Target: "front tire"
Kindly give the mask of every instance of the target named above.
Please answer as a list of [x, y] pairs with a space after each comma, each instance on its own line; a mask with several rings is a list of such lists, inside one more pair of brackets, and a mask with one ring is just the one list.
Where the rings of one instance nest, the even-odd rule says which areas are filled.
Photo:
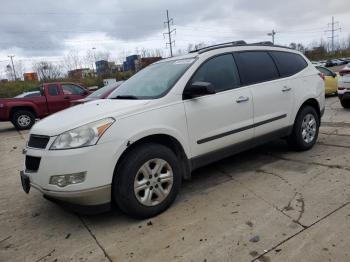
[[32, 112], [25, 110], [19, 110], [15, 112], [14, 111], [11, 121], [17, 130], [25, 130], [29, 129], [34, 125], [35, 121], [35, 116]]
[[128, 215], [138, 218], [147, 218], [152, 217], [162, 212], [168, 208], [176, 198], [181, 185], [182, 175], [181, 166], [178, 159], [172, 150], [162, 145], [150, 143], [135, 146], [122, 161], [113, 179], [113, 196], [114, 200], [122, 211]]
[[302, 107], [297, 116], [295, 121], [291, 135], [287, 139], [288, 144], [294, 149], [299, 151], [303, 151], [308, 150], [312, 148], [316, 142], [318, 137], [320, 123], [320, 119], [316, 111], [313, 107], [309, 106]]

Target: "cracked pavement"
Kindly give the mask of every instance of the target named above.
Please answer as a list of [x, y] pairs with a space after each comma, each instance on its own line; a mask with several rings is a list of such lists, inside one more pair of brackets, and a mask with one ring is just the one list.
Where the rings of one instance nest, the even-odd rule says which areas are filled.
[[312, 150], [305, 152], [292, 152], [282, 140], [273, 142], [260, 147], [223, 160], [195, 171], [192, 180], [183, 183], [183, 187], [177, 199], [170, 209], [155, 218], [144, 220], [136, 220], [128, 218], [117, 210], [93, 216], [81, 216], [67, 211], [43, 198], [39, 193], [32, 189], [28, 196], [23, 192], [20, 184], [19, 175], [23, 160], [21, 153], [28, 132], [16, 132], [9, 123], [0, 123], [0, 261], [184, 261], [350, 261], [350, 111], [341, 108], [337, 97], [330, 97], [326, 99], [327, 106], [318, 142]]

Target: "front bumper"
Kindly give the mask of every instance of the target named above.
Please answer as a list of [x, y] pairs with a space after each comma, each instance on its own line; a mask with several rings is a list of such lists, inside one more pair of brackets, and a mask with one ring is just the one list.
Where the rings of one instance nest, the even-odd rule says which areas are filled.
[[105, 204], [110, 202], [111, 198], [111, 185], [108, 185], [100, 187], [83, 190], [73, 191], [61, 192], [63, 191], [53, 191], [44, 189], [39, 186], [35, 184], [31, 183], [32, 187], [40, 191], [43, 195], [53, 199], [67, 203], [86, 206], [93, 205], [100, 205]]
[[[91, 207], [111, 205], [111, 187], [115, 165], [123, 150], [122, 143], [118, 144], [118, 141], [103, 143], [88, 147], [66, 150], [48, 150], [55, 137], [51, 137], [45, 149], [36, 149], [28, 147], [23, 151], [26, 155], [26, 159], [31, 158], [39, 159], [38, 167], [35, 171], [28, 169], [29, 164], [25, 163], [21, 176], [28, 179], [30, 186], [40, 191], [44, 197], [57, 203], [64, 204]], [[64, 187], [60, 187], [56, 185], [50, 184], [50, 176], [72, 174], [82, 172], [86, 173], [85, 182], [74, 184], [70, 184]]]

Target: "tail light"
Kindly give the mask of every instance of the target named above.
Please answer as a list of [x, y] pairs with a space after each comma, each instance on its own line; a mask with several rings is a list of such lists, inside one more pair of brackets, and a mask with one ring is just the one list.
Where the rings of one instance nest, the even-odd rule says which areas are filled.
[[324, 73], [320, 73], [322, 72], [318, 73], [319, 76], [324, 80], [325, 80], [325, 76]]
[[340, 76], [344, 76], [345, 75], [350, 74], [350, 70], [341, 70], [339, 73]]

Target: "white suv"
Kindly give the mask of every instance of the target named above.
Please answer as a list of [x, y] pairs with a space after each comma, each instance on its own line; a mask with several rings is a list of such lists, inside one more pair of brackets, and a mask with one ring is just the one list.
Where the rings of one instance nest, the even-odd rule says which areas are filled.
[[315, 144], [325, 103], [324, 84], [316, 68], [299, 52], [286, 48], [264, 44], [248, 44], [236, 42], [204, 48], [183, 56], [166, 59], [151, 65], [139, 72], [124, 83], [110, 95], [109, 99], [92, 101], [63, 111], [43, 119], [32, 128], [25, 152], [25, 169], [21, 173], [21, 179], [24, 190], [28, 193], [31, 186], [41, 191], [46, 198], [75, 208], [84, 207], [84, 212], [96, 212], [109, 208], [111, 203], [116, 203], [121, 210], [132, 216], [142, 218], [151, 217], [165, 210], [174, 200], [179, 191], [182, 179], [189, 179], [194, 169], [241, 151], [275, 139], [284, 138], [297, 150], [308, 150]]

